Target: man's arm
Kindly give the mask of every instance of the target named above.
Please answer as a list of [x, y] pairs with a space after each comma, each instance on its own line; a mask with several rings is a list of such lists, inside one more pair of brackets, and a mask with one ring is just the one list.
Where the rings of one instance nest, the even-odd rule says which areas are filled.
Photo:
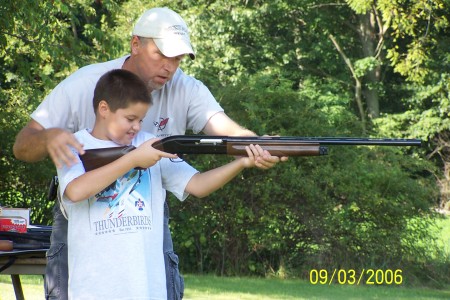
[[209, 135], [235, 136], [257, 136], [257, 134], [249, 130], [242, 127], [237, 123], [230, 118], [223, 112], [218, 112], [211, 117], [206, 124], [202, 131], [206, 134]]
[[[208, 121], [203, 129], [203, 132], [208, 135], [238, 136], [257, 136], [257, 134], [249, 130], [242, 127], [230, 118], [223, 112], [219, 112], [212, 116]], [[285, 161], [289, 158], [285, 157], [280, 158], [276, 156], [272, 156], [267, 154], [262, 156], [256, 157], [256, 167], [263, 169], [268, 169], [272, 167], [277, 163], [281, 161]]]
[[40, 124], [34, 120], [30, 120], [28, 124], [17, 134], [13, 149], [13, 153], [17, 159], [27, 162], [36, 162], [42, 160], [49, 155], [58, 169], [63, 163], [69, 165], [77, 161], [77, 157], [72, 152], [69, 147], [69, 145], [81, 153], [84, 153], [83, 146], [76, 139], [72, 133], [66, 130], [58, 128], [52, 128], [46, 129]]

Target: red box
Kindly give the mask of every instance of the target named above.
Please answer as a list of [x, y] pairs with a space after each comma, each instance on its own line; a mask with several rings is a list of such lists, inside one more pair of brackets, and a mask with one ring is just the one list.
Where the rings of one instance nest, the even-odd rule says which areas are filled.
[[27, 232], [27, 223], [25, 218], [19, 217], [0, 217], [0, 231], [14, 232], [25, 233]]

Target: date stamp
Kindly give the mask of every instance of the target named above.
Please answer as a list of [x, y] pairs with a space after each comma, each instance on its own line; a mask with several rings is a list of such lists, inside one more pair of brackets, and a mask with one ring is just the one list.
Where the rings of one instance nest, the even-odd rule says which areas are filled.
[[312, 269], [309, 273], [309, 282], [314, 285], [330, 285], [333, 283], [343, 285], [358, 285], [362, 284], [369, 285], [401, 285], [403, 282], [403, 273], [401, 269], [391, 270], [393, 269], [363, 269], [359, 272], [353, 269], [334, 269], [330, 271], [323, 269]]

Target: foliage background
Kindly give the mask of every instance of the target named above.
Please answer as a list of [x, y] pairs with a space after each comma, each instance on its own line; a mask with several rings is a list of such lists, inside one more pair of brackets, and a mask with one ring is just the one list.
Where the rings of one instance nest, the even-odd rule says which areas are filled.
[[[190, 199], [183, 203], [170, 199], [172, 232], [183, 271], [229, 275], [255, 275], [287, 277], [306, 276], [310, 268], [401, 268], [408, 272], [408, 282], [441, 286], [449, 282], [450, 254], [435, 243], [435, 236], [428, 229], [449, 205], [449, 45], [449, 1], [369, 1], [353, 0], [332, 2], [305, 0], [245, 1], [231, 0], [167, 1], [107, 0], [41, 1], [25, 0], [0, 2], [0, 152], [0, 201], [3, 206], [32, 207], [32, 218], [35, 223], [50, 224], [52, 203], [46, 200], [48, 182], [54, 171], [49, 160], [34, 164], [27, 164], [16, 160], [11, 153], [15, 135], [29, 119], [29, 115], [56, 84], [81, 66], [118, 57], [127, 53], [131, 29], [135, 20], [146, 9], [156, 6], [167, 6], [179, 12], [189, 25], [197, 59], [183, 62], [182, 69], [204, 82], [233, 119], [260, 134], [311, 136], [351, 136], [419, 138], [424, 141], [419, 149], [379, 147], [331, 147], [327, 157], [295, 158], [268, 171], [247, 170], [232, 183], [205, 199]], [[225, 156], [186, 157], [188, 161], [202, 171], [230, 160]]]

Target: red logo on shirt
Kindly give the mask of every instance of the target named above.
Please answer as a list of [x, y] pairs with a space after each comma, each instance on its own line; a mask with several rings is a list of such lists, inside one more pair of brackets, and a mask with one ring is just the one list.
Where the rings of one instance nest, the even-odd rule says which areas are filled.
[[154, 124], [154, 126], [158, 128], [157, 130], [160, 131], [164, 130], [167, 125], [167, 124], [169, 120], [169, 118], [160, 118], [160, 121], [158, 122], [155, 121]]

